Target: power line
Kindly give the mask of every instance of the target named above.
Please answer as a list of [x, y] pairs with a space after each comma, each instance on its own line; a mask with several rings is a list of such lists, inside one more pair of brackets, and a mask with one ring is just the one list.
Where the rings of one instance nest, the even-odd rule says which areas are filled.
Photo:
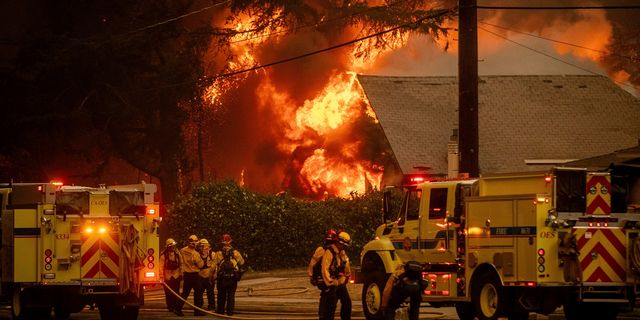
[[489, 30], [482, 27], [478, 27], [478, 28], [493, 35], [515, 44], [519, 46], [523, 47], [529, 50], [557, 61], [571, 66], [591, 74], [607, 77], [612, 81], [619, 84], [635, 89], [635, 86], [632, 85], [625, 82], [621, 82], [614, 79], [611, 79], [608, 75], [595, 72], [577, 65], [561, 59], [549, 54], [539, 50], [532, 48], [521, 43], [515, 41], [507, 37], [494, 32]]
[[503, 10], [588, 10], [595, 9], [600, 10], [607, 9], [605, 10], [613, 9], [640, 9], [640, 5], [614, 6], [603, 5], [601, 6], [484, 6], [480, 5], [475, 7], [478, 9]]
[[147, 30], [165, 24], [179, 20], [195, 14], [197, 14], [208, 10], [222, 5], [231, 2], [231, 0], [226, 0], [221, 2], [208, 6], [180, 15], [176, 17], [172, 18], [149, 25], [133, 30], [123, 33], [117, 36], [125, 36]]
[[509, 28], [493, 24], [484, 22], [478, 22], [478, 23], [513, 32], [545, 40], [557, 43], [574, 47], [595, 52], [604, 55], [610, 55], [628, 59], [634, 61], [640, 61], [640, 58], [623, 55], [613, 52], [595, 49], [579, 45], [574, 44], [567, 42], [553, 39], [537, 35]]
[[[247, 41], [259, 38], [268, 37], [274, 35], [283, 34], [287, 35], [297, 31], [309, 28], [316, 27], [347, 18], [359, 15], [366, 13], [370, 11], [379, 10], [382, 6], [377, 7], [369, 7], [361, 11], [357, 12], [351, 14], [333, 18], [313, 24], [305, 25], [293, 28], [269, 33], [246, 38], [237, 40], [229, 42], [231, 44]], [[389, 8], [394, 5], [408, 1], [406, 0], [398, 0], [384, 7]]]
[[284, 63], [289, 62], [332, 50], [359, 42], [364, 40], [382, 35], [402, 28], [406, 28], [419, 23], [425, 20], [437, 18], [454, 11], [453, 9], [445, 9], [447, 10], [442, 10], [418, 19], [413, 22], [407, 23], [385, 30], [358, 38], [332, 46], [325, 48], [309, 52], [296, 56], [279, 60], [245, 69], [220, 74], [213, 76], [206, 77], [205, 80], [215, 80], [220, 78], [224, 78], [272, 66]]

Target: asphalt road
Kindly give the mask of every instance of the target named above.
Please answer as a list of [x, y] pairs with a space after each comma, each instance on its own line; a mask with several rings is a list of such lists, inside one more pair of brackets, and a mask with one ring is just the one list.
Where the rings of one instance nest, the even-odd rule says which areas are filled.
[[[286, 270], [267, 273], [249, 273], [239, 284], [236, 296], [236, 313], [233, 319], [291, 319], [302, 320], [317, 319], [317, 310], [319, 298], [319, 291], [307, 282], [306, 270]], [[145, 306], [140, 310], [139, 320], [164, 319], [228, 319], [230, 318], [211, 315], [203, 317], [193, 317], [193, 310], [186, 305], [184, 309], [185, 317], [179, 317], [167, 311], [165, 304], [164, 293], [161, 287], [149, 288], [145, 291]], [[458, 318], [454, 308], [432, 308], [425, 304], [421, 309], [421, 319], [438, 319], [453, 320]], [[349, 290], [353, 303], [353, 320], [363, 319], [360, 297], [362, 285], [349, 285]], [[85, 308], [82, 312], [72, 314], [71, 319], [78, 320], [96, 320], [100, 319], [98, 311]], [[531, 314], [529, 320], [557, 320], [564, 319], [563, 314], [559, 311], [549, 316]], [[620, 315], [618, 319], [640, 319], [640, 312]], [[0, 319], [10, 319], [10, 312], [8, 307], [0, 308]], [[340, 319], [337, 314], [336, 319]]]

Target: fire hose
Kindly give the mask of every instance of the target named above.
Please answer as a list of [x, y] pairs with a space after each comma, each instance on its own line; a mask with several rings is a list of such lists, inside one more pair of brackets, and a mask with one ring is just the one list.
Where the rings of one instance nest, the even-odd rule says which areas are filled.
[[[192, 303], [184, 299], [164, 282], [162, 282], [163, 286], [173, 295], [196, 310], [211, 315], [216, 319], [226, 319], [249, 320], [283, 320], [282, 313], [278, 314], [278, 316], [273, 318], [237, 316], [229, 316], [216, 313], [196, 306]], [[252, 296], [277, 296], [277, 294], [256, 294], [255, 291], [286, 290], [295, 290], [294, 292], [286, 294], [297, 294], [307, 292], [309, 288], [297, 287], [291, 287], [287, 288], [254, 289], [248, 287], [247, 292]], [[287, 313], [286, 320], [308, 320], [317, 319], [317, 315], [311, 316], [297, 316], [299, 317], [287, 316], [293, 313]], [[445, 314], [438, 312], [421, 312], [421, 314], [430, 314], [434, 316], [427, 319], [434, 319], [443, 318]], [[274, 312], [253, 312], [254, 315], [267, 315], [274, 314]], [[351, 317], [355, 320], [367, 320], [363, 317]]]
[[133, 225], [129, 225], [124, 232], [124, 239], [122, 239], [122, 244], [121, 249], [123, 253], [122, 255], [124, 262], [121, 269], [121, 280], [122, 278], [121, 292], [125, 292], [130, 291], [137, 296], [139, 287], [139, 280], [137, 274], [137, 267], [142, 264], [141, 258], [138, 254], [138, 249], [139, 233]]

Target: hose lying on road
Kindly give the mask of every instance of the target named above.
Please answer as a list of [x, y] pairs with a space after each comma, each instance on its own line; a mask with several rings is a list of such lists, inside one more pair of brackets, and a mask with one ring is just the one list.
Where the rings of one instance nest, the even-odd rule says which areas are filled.
[[[192, 303], [184, 299], [177, 293], [170, 288], [165, 282], [161, 283], [176, 297], [196, 310], [211, 315], [216, 319], [250, 320], [312, 320], [317, 319], [317, 315], [309, 316], [294, 316], [294, 313], [284, 313], [281, 311], [265, 312], [267, 311], [259, 312], [253, 312], [252, 315], [278, 315], [275, 317], [257, 317], [235, 316], [229, 316], [216, 313], [196, 306]], [[292, 287], [288, 288], [255, 289], [248, 288], [246, 292], [251, 292], [255, 296], [261, 295], [252, 292], [259, 291], [280, 290], [296, 290], [296, 292], [286, 294], [296, 294], [308, 291], [306, 287], [304, 291], [301, 291], [302, 287]], [[443, 318], [444, 314], [440, 312], [426, 312], [422, 311], [421, 315], [427, 314], [434, 316], [426, 318], [422, 317], [420, 319], [436, 319]], [[366, 320], [366, 317], [350, 317], [354, 320]], [[263, 294], [263, 296], [275, 296], [278, 294]]]
[[[304, 293], [308, 291], [309, 291], [309, 289], [304, 287], [297, 287], [277, 288], [255, 289], [249, 286], [246, 290], [248, 296], [277, 296], [292, 295]], [[291, 292], [283, 293], [254, 293], [257, 291], [270, 291], [272, 290], [281, 290], [279, 291], [286, 290], [296, 290]]]

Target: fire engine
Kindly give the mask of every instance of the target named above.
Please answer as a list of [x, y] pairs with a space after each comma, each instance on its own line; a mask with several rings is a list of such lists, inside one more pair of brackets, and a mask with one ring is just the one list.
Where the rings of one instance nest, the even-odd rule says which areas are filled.
[[99, 307], [101, 319], [137, 319], [140, 305], [144, 302], [144, 286], [160, 284], [158, 259], [159, 251], [159, 204], [153, 200], [157, 185], [143, 183], [134, 185], [102, 186], [97, 187], [65, 186], [58, 183], [9, 183], [0, 185], [1, 223], [0, 271], [1, 277], [0, 296], [11, 305], [12, 319], [49, 319], [53, 308], [56, 318], [65, 319], [72, 313], [79, 312], [87, 305]]
[[384, 223], [376, 229], [375, 238], [364, 246], [356, 279], [363, 284], [362, 303], [366, 319], [382, 319], [380, 305], [382, 292], [389, 275], [402, 263], [413, 260], [423, 264], [423, 301], [434, 307], [455, 307], [460, 319], [496, 319], [503, 316], [512, 319], [527, 319], [530, 312], [549, 314], [562, 307], [567, 319], [615, 319], [619, 311], [634, 307], [640, 279], [640, 169], [629, 166], [617, 165], [604, 172], [591, 172], [582, 168], [555, 168], [549, 171], [485, 176], [475, 179], [424, 180], [424, 176], [407, 177], [420, 183], [406, 186], [402, 203], [396, 216], [390, 217], [389, 191], [384, 193], [383, 206]]

